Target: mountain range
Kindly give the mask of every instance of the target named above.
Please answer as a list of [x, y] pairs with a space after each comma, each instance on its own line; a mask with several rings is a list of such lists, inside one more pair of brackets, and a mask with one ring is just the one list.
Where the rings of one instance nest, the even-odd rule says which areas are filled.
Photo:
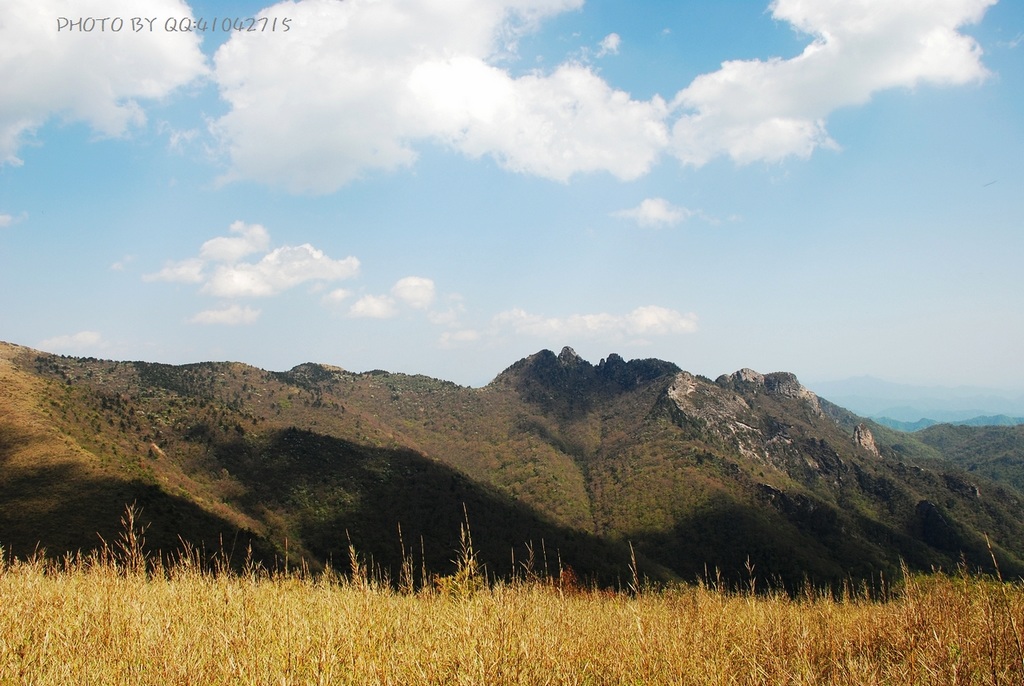
[[614, 353], [592, 365], [567, 347], [557, 354], [546, 349], [517, 361], [480, 389], [422, 376], [375, 371], [356, 373], [312, 362], [278, 373], [228, 361], [175, 366], [60, 356], [0, 343], [0, 544], [8, 555], [58, 555], [115, 542], [126, 503], [142, 508], [148, 548], [156, 555], [172, 556], [185, 545], [220, 563], [347, 567], [352, 550], [380, 573], [395, 579], [403, 562], [412, 561], [421, 578], [448, 572], [466, 526], [488, 574], [555, 573], [567, 567], [596, 584], [623, 583], [633, 565], [654, 580], [717, 578], [738, 583], [753, 577], [792, 589], [802, 584], [874, 583], [897, 576], [902, 564], [912, 569], [992, 568], [993, 555], [1004, 575], [1024, 575], [1024, 478], [1021, 427], [935, 427], [907, 435], [858, 416], [804, 388], [792, 373], [742, 370], [711, 380], [659, 359], [625, 360]]

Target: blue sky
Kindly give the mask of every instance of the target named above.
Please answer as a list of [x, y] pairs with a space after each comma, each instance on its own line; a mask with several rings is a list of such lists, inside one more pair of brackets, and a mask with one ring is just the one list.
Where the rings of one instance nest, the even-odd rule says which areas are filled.
[[[4, 0], [0, 5], [0, 339], [59, 353], [175, 363], [235, 359], [278, 371], [306, 361], [424, 374], [480, 386], [514, 361], [540, 349], [570, 345], [594, 363], [608, 354], [662, 358], [711, 377], [741, 368], [794, 371], [805, 383], [868, 375], [900, 383], [987, 386], [1024, 391], [1024, 268], [1024, 6], [1004, 0], [702, 2], [558, 0], [327, 0], [278, 3], [163, 0]], [[211, 32], [225, 17], [288, 20], [288, 31]], [[61, 17], [122, 19], [122, 31], [70, 30]], [[168, 32], [168, 18], [206, 20], [207, 32]], [[154, 18], [153, 31], [131, 32], [132, 17]]]

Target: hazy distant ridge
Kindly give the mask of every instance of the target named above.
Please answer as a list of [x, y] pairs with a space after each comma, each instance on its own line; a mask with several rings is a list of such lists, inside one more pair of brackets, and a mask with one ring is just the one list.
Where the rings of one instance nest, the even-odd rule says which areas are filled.
[[1004, 415], [980, 416], [960, 421], [942, 422], [928, 418], [923, 418], [912, 422], [896, 420], [889, 417], [870, 417], [876, 422], [899, 431], [914, 432], [933, 426], [941, 424], [949, 424], [959, 426], [1014, 426], [1024, 424], [1024, 417], [1011, 417]]
[[810, 384], [810, 388], [819, 395], [862, 416], [870, 417], [881, 423], [905, 430], [888, 422], [916, 423], [925, 420], [941, 423], [965, 423], [973, 425], [976, 420], [981, 420], [982, 424], [1005, 425], [1001, 417], [1013, 419], [1024, 417], [1024, 392], [980, 387], [933, 387], [898, 384], [866, 376], [843, 380]]

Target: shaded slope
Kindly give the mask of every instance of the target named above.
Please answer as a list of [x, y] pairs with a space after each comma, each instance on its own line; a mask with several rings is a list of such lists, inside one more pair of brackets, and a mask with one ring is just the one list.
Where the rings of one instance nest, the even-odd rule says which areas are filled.
[[[627, 571], [630, 560], [628, 548], [567, 527], [405, 444], [373, 408], [346, 408], [359, 394], [315, 389], [310, 374], [329, 384], [338, 378], [312, 364], [282, 375], [236, 364], [216, 363], [176, 366], [62, 358], [20, 349], [14, 357], [22, 370], [8, 362], [4, 398], [22, 408], [19, 415], [4, 411], [0, 431], [0, 538], [7, 552], [26, 556], [39, 544], [52, 553], [97, 547], [101, 539], [114, 540], [125, 504], [136, 501], [144, 510], [149, 548], [177, 550], [182, 538], [207, 551], [234, 550], [240, 563], [249, 542], [266, 565], [303, 562], [316, 569], [328, 560], [341, 567], [348, 565], [348, 542], [390, 578], [397, 578], [401, 559], [399, 524], [407, 551], [414, 556], [419, 572], [445, 573], [458, 547], [460, 528], [468, 515], [476, 548], [489, 573], [505, 576], [535, 548], [536, 570], [557, 573], [560, 563], [579, 569], [581, 575], [612, 584]], [[426, 393], [459, 391], [455, 385], [414, 376], [404, 379]], [[374, 383], [391, 375], [380, 373], [347, 379], [371, 399], [381, 388]], [[38, 451], [26, 433], [34, 425], [49, 436]], [[665, 579], [668, 572], [654, 564], [641, 563], [649, 575]], [[68, 445], [73, 457], [52, 457], [55, 444]], [[34, 500], [45, 500], [45, 507], [32, 507]]]
[[141, 465], [139, 456], [104, 454], [83, 446], [74, 436], [57, 428], [53, 419], [60, 405], [53, 397], [65, 395], [65, 390], [43, 379], [22, 373], [10, 360], [22, 352], [5, 345], [0, 350], [0, 542], [7, 553], [24, 557], [43, 550], [51, 556], [100, 547], [104, 540], [113, 545], [122, 529], [121, 520], [127, 505], [134, 503], [144, 510], [149, 527], [145, 536], [150, 551], [169, 554], [180, 550], [183, 540], [210, 554], [237, 551], [239, 563], [250, 544], [257, 560], [270, 561], [273, 549], [243, 522], [228, 520], [197, 505], [193, 500], [161, 489]]

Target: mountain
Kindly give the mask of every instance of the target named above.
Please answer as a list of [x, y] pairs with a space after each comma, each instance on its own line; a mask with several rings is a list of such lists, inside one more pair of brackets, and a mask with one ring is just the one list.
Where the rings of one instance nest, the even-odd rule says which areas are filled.
[[713, 381], [661, 360], [625, 360], [614, 353], [594, 365], [566, 347], [558, 354], [545, 350], [514, 363], [483, 388], [468, 388], [428, 377], [375, 371], [360, 373], [310, 362], [280, 373], [224, 361], [179, 366], [63, 357], [3, 343], [0, 356], [0, 544], [14, 554], [29, 555], [39, 541], [52, 555], [114, 539], [123, 504], [136, 500], [152, 524], [146, 536], [151, 548], [169, 552], [185, 540], [238, 564], [247, 549], [267, 564], [347, 565], [349, 544], [393, 578], [411, 552], [418, 568], [445, 574], [467, 518], [475, 545], [490, 574], [506, 576], [530, 558], [535, 570], [572, 566], [583, 577], [609, 584], [627, 578], [634, 550], [643, 574], [656, 579], [692, 579], [717, 574], [729, 582], [755, 576], [786, 585], [872, 581], [897, 573], [902, 562], [915, 569], [992, 566], [984, 535], [989, 534], [1004, 575], [1024, 574], [1024, 495], [943, 457], [944, 448], [865, 420], [805, 389], [792, 374], [741, 370]]

